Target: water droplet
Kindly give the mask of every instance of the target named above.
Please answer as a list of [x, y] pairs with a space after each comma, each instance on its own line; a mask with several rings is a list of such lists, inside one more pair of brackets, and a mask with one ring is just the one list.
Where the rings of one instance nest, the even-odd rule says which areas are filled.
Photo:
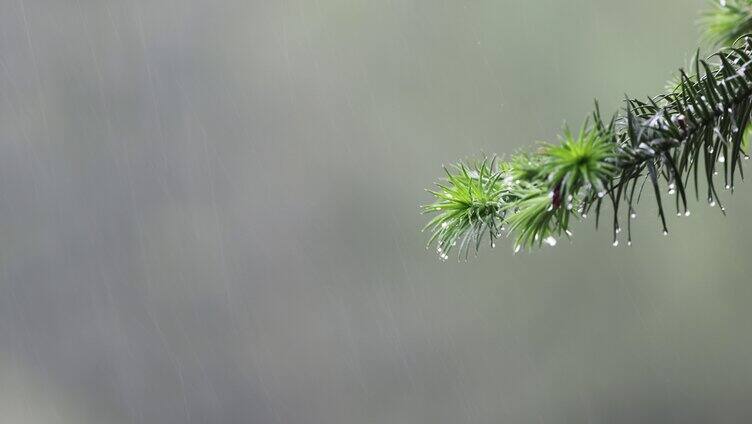
[[549, 206], [547, 210], [548, 211], [552, 211], [554, 208], [553, 204]]
[[632, 219], [635, 219], [637, 217], [636, 213], [632, 212], [630, 215], [631, 220]]
[[668, 235], [668, 231], [666, 230], [664, 230], [663, 233], [664, 236], [667, 236]]
[[572, 195], [568, 195], [567, 198], [567, 199], [570, 203], [573, 199], [573, 196]]
[[570, 202], [567, 206], [567, 210], [572, 210], [573, 208], [573, 204], [571, 203]]
[[557, 241], [554, 237], [550, 236], [543, 241], [551, 247], [556, 246], [557, 242]]
[[725, 157], [723, 155], [719, 155], [718, 160], [719, 163], [724, 163], [725, 161]]
[[621, 233], [622, 229], [619, 227], [618, 226], [615, 230], [616, 235], [617, 234]]
[[685, 211], [684, 215], [685, 217], [689, 217], [691, 214], [692, 213], [688, 210], [686, 211]]
[[521, 251], [522, 247], [521, 245], [516, 245], [514, 248], [514, 253], [519, 253]]
[[441, 247], [437, 247], [437, 252], [440, 253], [442, 252], [442, 248]]
[[447, 228], [449, 226], [448, 222], [444, 221], [446, 222], [442, 222], [441, 227], [443, 228]]
[[720, 6], [722, 7], [726, 7], [727, 3], [727, 0], [720, 0]]
[[681, 217], [682, 215], [682, 213], [681, 212], [677, 212], [677, 217]]
[[491, 248], [495, 248], [496, 246], [495, 242], [494, 244], [493, 242], [491, 245]]
[[726, 184], [725, 187], [726, 190], [728, 190], [732, 187], [728, 184]]
[[710, 207], [714, 207], [716, 206], [716, 202], [715, 201], [711, 201], [709, 204]]
[[712, 146], [708, 146], [707, 151], [712, 154], [713, 152], [714, 154], [714, 147]]
[[720, 210], [723, 212], [725, 212], [726, 208], [725, 210], [725, 207], [721, 207]]
[[570, 230], [566, 229], [568, 230], [565, 230], [565, 233], [569, 236], [571, 237], [573, 234]]
[[605, 196], [606, 192], [605, 191], [601, 191], [597, 193], [597, 195], [599, 198], [603, 198]]
[[586, 219], [588, 215], [585, 213], [583, 213], [582, 216], [583, 219]]
[[669, 188], [668, 194], [671, 195], [675, 194], [676, 190], [672, 188], [670, 190]]
[[749, 155], [745, 155], [744, 158], [744, 160], [749, 160], [750, 158], [750, 156]]
[[632, 245], [632, 241], [630, 239], [627, 243], [628, 246], [631, 246]]
[[675, 189], [675, 182], [674, 184], [673, 182], [669, 184], [668, 187], [671, 190]]
[[619, 245], [619, 241], [617, 240], [615, 240], [612, 244], [613, 247], [617, 247]]

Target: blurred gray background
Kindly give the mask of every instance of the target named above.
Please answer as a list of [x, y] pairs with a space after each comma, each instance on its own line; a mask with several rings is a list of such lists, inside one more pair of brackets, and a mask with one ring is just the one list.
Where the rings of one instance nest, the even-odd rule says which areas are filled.
[[741, 185], [733, 198], [727, 195], [728, 218], [696, 201], [691, 218], [670, 218], [670, 237], [661, 236], [652, 199], [640, 205], [633, 248], [611, 248], [611, 235], [587, 222], [575, 226], [574, 243], [515, 256], [509, 240], [468, 263], [442, 262], [425, 247], [417, 205], [429, 200], [424, 190], [441, 174], [440, 164], [483, 153], [509, 153], [540, 140], [554, 141], [564, 119], [578, 127], [597, 96], [610, 114], [626, 92], [637, 97], [659, 92], [674, 71], [692, 56], [699, 36], [695, 22], [704, 0], [375, 1], [357, 0], [0, 0], [0, 423], [349, 423], [736, 423], [752, 421], [752, 285], [750, 279], [752, 188]]

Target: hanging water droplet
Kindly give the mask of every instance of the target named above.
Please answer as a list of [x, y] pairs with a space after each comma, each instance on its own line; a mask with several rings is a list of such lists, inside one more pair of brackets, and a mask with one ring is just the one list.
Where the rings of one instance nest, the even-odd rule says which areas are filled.
[[496, 246], [495, 242], [494, 244], [493, 242], [491, 245], [491, 248], [495, 248]]
[[599, 198], [603, 198], [605, 196], [606, 192], [605, 191], [601, 191], [597, 193], [597, 195]]
[[721, 154], [720, 156], [719, 154], [718, 161], [720, 163], [724, 163], [725, 161], [725, 157]]
[[616, 235], [617, 234], [621, 233], [622, 229], [619, 227], [618, 226], [615, 230]]
[[551, 247], [556, 246], [557, 242], [557, 241], [554, 237], [550, 236], [543, 241]]
[[746, 155], [744, 156], [744, 160], [749, 160], [750, 158], [750, 156]]
[[708, 152], [712, 154], [713, 152], [714, 154], [714, 148], [711, 144], [711, 146], [708, 146], [707, 151], [708, 149]]
[[573, 196], [572, 195], [568, 195], [567, 198], [567, 199], [570, 203], [573, 199]]
[[514, 253], [519, 253], [521, 250], [522, 246], [518, 244], [514, 248]]
[[583, 213], [582, 216], [583, 219], [586, 219], [588, 215], [585, 213]]
[[682, 215], [682, 213], [681, 212], [677, 212], [677, 217], [681, 217]]
[[668, 231], [666, 230], [664, 230], [663, 233], [664, 236], [667, 236], [668, 235]]
[[573, 234], [570, 230], [566, 229], [565, 232], [567, 235], [571, 237]]
[[722, 206], [720, 209], [722, 212], [725, 212], [726, 209], [724, 209], [726, 208]]
[[573, 208], [573, 204], [571, 203], [570, 202], [567, 206], [567, 210], [572, 210]]
[[440, 247], [441, 246], [437, 247], [437, 252], [440, 253], [442, 252], [442, 248]]
[[689, 217], [691, 214], [692, 213], [688, 210], [686, 211], [685, 211], [684, 215], [685, 217]]
[[448, 222], [444, 221], [443, 223], [442, 221], [441, 227], [445, 229], [446, 228], [449, 226]]
[[724, 188], [727, 190], [728, 190], [732, 187], [728, 184], [726, 184]]
[[630, 214], [630, 218], [632, 219], [635, 219], [637, 216], [635, 212], [633, 212]]
[[632, 243], [632, 242], [630, 239], [627, 243], [627, 245], [631, 247]]
[[674, 193], [676, 192], [674, 188], [670, 188], [668, 192], [669, 196], [670, 195], [676, 194]]
[[548, 211], [552, 211], [554, 208], [553, 204], [549, 206], [547, 210]]
[[617, 240], [615, 240], [612, 244], [613, 247], [617, 247], [619, 245], [619, 241]]
[[714, 207], [716, 206], [716, 202], [712, 200], [711, 200], [709, 204], [710, 207]]

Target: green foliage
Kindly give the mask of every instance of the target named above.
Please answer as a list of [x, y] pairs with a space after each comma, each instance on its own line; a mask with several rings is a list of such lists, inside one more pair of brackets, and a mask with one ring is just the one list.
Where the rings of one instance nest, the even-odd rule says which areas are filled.
[[[664, 234], [668, 234], [666, 212], [672, 207], [678, 215], [688, 216], [687, 200], [691, 186], [699, 200], [701, 189], [710, 206], [721, 205], [717, 180], [723, 180], [722, 188], [733, 190], [737, 176], [743, 177], [742, 162], [750, 135], [749, 122], [752, 104], [752, 42], [748, 36], [741, 41], [703, 60], [696, 56], [691, 74], [681, 69], [666, 94], [643, 100], [626, 98], [624, 109], [609, 120], [602, 119], [597, 103], [593, 115], [576, 135], [565, 128], [560, 145], [543, 145], [536, 153], [519, 153], [506, 162], [486, 159], [474, 164], [458, 164], [447, 171], [447, 177], [437, 184], [438, 190], [432, 192], [436, 201], [422, 208], [425, 213], [437, 214], [425, 227], [433, 233], [428, 245], [435, 243], [441, 257], [446, 260], [450, 251], [459, 243], [459, 254], [467, 257], [470, 248], [477, 250], [486, 234], [491, 245], [505, 232], [515, 236], [515, 250], [556, 244], [557, 237], [572, 235], [569, 229], [571, 221], [585, 218], [593, 210], [597, 226], [604, 206], [610, 205], [613, 212], [613, 244], [618, 246], [621, 229], [619, 217], [622, 213], [627, 223], [627, 241], [631, 246], [631, 221], [635, 216], [635, 207], [647, 182], [654, 193]], [[752, 0], [737, 0], [706, 15], [714, 41], [725, 42], [750, 25]], [[664, 205], [663, 190], [670, 196], [669, 204]], [[733, 24], [720, 25], [729, 21], [735, 15]]]
[[711, 2], [712, 7], [702, 16], [701, 22], [704, 27], [704, 37], [712, 43], [723, 45], [730, 45], [745, 34], [752, 32], [752, 0], [723, 0]]

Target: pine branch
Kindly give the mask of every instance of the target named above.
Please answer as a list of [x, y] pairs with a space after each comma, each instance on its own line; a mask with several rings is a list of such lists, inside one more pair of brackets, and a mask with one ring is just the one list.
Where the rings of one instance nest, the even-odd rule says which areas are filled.
[[643, 100], [626, 98], [624, 108], [609, 119], [602, 118], [597, 102], [591, 117], [576, 134], [565, 128], [560, 145], [543, 145], [534, 153], [519, 153], [506, 162], [485, 158], [474, 163], [460, 163], [445, 169], [447, 177], [431, 192], [436, 201], [423, 207], [423, 212], [435, 215], [424, 229], [431, 231], [429, 246], [435, 243], [440, 257], [446, 259], [453, 248], [467, 259], [470, 249], [478, 250], [484, 240], [494, 248], [496, 239], [507, 233], [515, 235], [515, 252], [544, 244], [555, 245], [558, 238], [571, 236], [570, 224], [592, 213], [598, 226], [604, 206], [613, 208], [613, 245], [618, 246], [621, 230], [620, 215], [627, 224], [627, 244], [631, 245], [631, 221], [636, 217], [635, 208], [648, 182], [655, 196], [663, 233], [668, 234], [666, 215], [671, 208], [680, 216], [689, 216], [688, 199], [691, 186], [697, 199], [702, 195], [711, 207], [716, 205], [724, 213], [716, 180], [722, 179], [724, 188], [733, 192], [737, 176], [743, 179], [742, 159], [748, 159], [746, 151], [752, 102], [752, 38], [743, 35], [738, 41], [731, 39], [752, 29], [752, 0], [730, 0], [725, 6], [720, 5], [705, 15], [706, 37], [714, 42], [730, 45], [703, 61], [696, 54], [692, 71], [680, 70], [675, 83], [667, 93]]

